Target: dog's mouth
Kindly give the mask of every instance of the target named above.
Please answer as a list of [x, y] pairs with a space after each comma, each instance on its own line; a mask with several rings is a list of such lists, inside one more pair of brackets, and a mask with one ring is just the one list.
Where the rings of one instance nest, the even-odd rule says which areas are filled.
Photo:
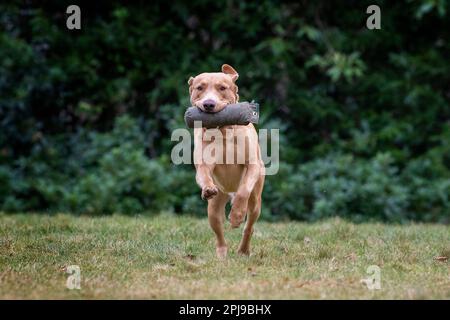
[[207, 110], [204, 108], [197, 105], [194, 105], [201, 111], [207, 113], [214, 113], [214, 110]]
[[210, 113], [211, 114], [219, 112], [221, 110], [211, 110], [203, 109], [202, 111], [206, 113]]
[[201, 110], [203, 112], [211, 114], [217, 113], [221, 111], [225, 108], [227, 104], [223, 104], [217, 105], [213, 108], [206, 108], [203, 106], [196, 104], [194, 105]]

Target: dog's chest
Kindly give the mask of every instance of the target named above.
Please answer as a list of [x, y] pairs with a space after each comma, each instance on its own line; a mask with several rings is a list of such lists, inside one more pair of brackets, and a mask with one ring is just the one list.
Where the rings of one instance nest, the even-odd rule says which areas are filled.
[[234, 165], [238, 164], [239, 165], [248, 164], [251, 144], [250, 143], [248, 126], [234, 125], [231, 126], [226, 126], [215, 129], [207, 129], [204, 133], [203, 140], [208, 150], [212, 150], [211, 153], [215, 154], [216, 160], [216, 164]]

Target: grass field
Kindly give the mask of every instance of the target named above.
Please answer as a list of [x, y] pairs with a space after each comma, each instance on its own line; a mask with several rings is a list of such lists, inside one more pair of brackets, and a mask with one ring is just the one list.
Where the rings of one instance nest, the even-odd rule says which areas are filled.
[[[0, 299], [38, 298], [87, 299], [135, 298], [142, 299], [202, 298], [211, 299], [377, 299], [393, 298], [412, 299], [450, 298], [450, 262], [443, 257], [450, 257], [450, 226], [413, 224], [406, 226], [375, 224], [352, 224], [339, 219], [333, 219], [314, 224], [291, 222], [274, 224], [258, 222], [252, 244], [252, 256], [244, 257], [235, 254], [241, 230], [228, 230], [226, 234], [231, 253], [225, 262], [215, 259], [214, 238], [206, 220], [189, 217], [177, 217], [163, 214], [156, 217], [136, 217], [114, 216], [90, 218], [65, 215], [12, 215], [0, 214]], [[369, 265], [378, 265], [381, 271], [381, 290], [370, 290], [360, 280], [368, 277], [366, 270]], [[78, 265], [81, 270], [81, 290], [70, 290], [65, 287], [68, 274], [64, 271], [68, 265]]]

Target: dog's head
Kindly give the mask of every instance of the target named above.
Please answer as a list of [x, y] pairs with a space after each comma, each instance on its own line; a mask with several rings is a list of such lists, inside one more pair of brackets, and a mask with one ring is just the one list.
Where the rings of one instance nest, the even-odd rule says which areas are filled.
[[226, 105], [238, 102], [239, 98], [237, 85], [235, 83], [239, 76], [235, 69], [227, 64], [222, 65], [222, 72], [210, 73], [202, 73], [194, 77], [192, 77], [188, 80], [191, 104], [199, 108], [203, 111], [213, 113], [221, 111]]

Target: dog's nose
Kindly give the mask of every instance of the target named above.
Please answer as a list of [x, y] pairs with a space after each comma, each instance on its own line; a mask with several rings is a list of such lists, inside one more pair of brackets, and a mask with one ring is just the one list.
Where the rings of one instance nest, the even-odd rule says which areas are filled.
[[210, 99], [207, 100], [203, 102], [203, 107], [208, 111], [212, 111], [214, 108], [216, 104], [216, 102], [214, 100]]

